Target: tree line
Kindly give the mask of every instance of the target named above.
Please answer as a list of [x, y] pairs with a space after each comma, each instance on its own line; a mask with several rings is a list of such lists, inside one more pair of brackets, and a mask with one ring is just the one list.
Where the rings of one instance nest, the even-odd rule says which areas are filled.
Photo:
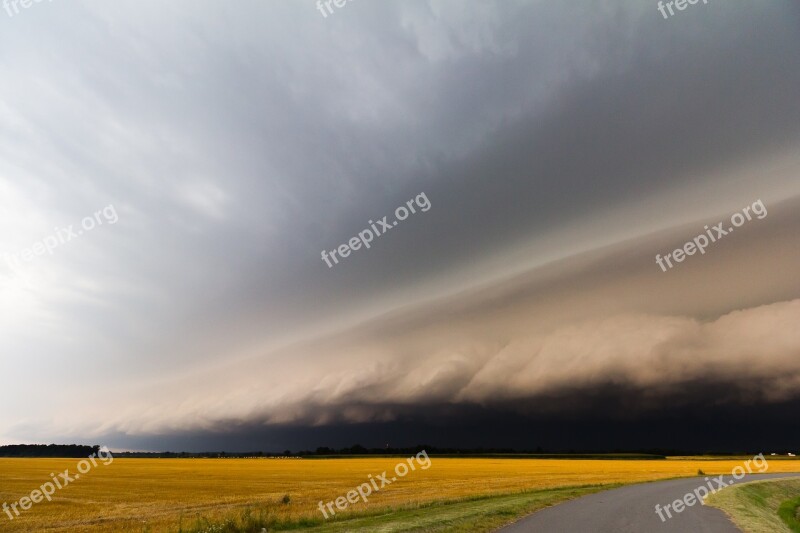
[[0, 457], [32, 457], [55, 458], [83, 458], [99, 452], [100, 446], [96, 445], [92, 446], [71, 444], [67, 445], [52, 444], [44, 445], [36, 445], [18, 444], [13, 445], [0, 446]]

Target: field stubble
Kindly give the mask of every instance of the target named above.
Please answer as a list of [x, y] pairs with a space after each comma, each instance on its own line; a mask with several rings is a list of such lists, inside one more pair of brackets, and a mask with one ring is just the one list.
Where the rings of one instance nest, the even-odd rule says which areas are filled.
[[[21, 517], [12, 521], [0, 514], [1, 531], [16, 532], [37, 530], [106, 532], [117, 531], [177, 531], [180, 520], [187, 526], [201, 516], [215, 522], [240, 513], [245, 509], [266, 510], [278, 521], [322, 523], [318, 501], [331, 501], [385, 470], [391, 474], [394, 467], [403, 458], [378, 457], [370, 458], [295, 460], [274, 459], [117, 459], [107, 467], [93, 470], [86, 476], [55, 494], [53, 501], [36, 504]], [[606, 460], [477, 458], [463, 459], [433, 457], [429, 470], [416, 470], [372, 495], [367, 504], [358, 502], [336, 517], [342, 518], [374, 514], [387, 509], [412, 509], [438, 502], [465, 501], [473, 498], [563, 487], [628, 483], [695, 475], [700, 468], [706, 475], [730, 473], [733, 467], [742, 465], [742, 458], [715, 460], [704, 458], [680, 458], [661, 460]], [[0, 459], [0, 502], [15, 502], [50, 478], [50, 473], [74, 468], [77, 461], [70, 459]], [[800, 462], [769, 459], [769, 472], [800, 471]]]

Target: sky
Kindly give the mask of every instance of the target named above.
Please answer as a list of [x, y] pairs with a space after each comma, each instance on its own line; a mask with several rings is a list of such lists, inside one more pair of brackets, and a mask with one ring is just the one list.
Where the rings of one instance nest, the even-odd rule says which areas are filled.
[[[701, 2], [665, 20], [652, 1], [424, 1], [348, 2], [324, 16], [313, 1], [259, 2], [63, 0], [0, 10], [0, 396], [0, 442], [78, 442], [147, 450], [272, 450], [388, 444], [570, 449], [652, 448], [731, 449], [796, 446], [800, 430], [785, 427], [800, 403], [800, 250], [797, 239], [800, 222], [800, 6], [793, 0]], [[751, 217], [705, 250], [663, 270], [657, 260], [746, 209]], [[323, 257], [387, 216], [391, 229], [329, 266]], [[392, 226], [398, 205], [418, 209]], [[738, 431], [745, 419], [755, 431]]]

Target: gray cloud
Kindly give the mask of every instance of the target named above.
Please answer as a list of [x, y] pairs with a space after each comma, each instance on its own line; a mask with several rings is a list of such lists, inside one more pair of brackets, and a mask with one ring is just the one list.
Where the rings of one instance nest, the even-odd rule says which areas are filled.
[[[217, 427], [222, 419], [327, 421], [341, 415], [311, 405], [348, 405], [345, 419], [391, 416], [388, 402], [482, 401], [481, 391], [510, 365], [521, 368], [515, 391], [529, 390], [543, 349], [561, 327], [590, 342], [590, 332], [635, 323], [659, 333], [677, 321], [674, 343], [698, 341], [712, 334], [711, 321], [731, 311], [792, 300], [772, 273], [786, 253], [767, 249], [758, 284], [739, 274], [741, 265], [720, 250], [717, 261], [736, 288], [709, 283], [714, 271], [697, 274], [708, 301], [674, 297], [679, 271], [629, 290], [635, 278], [614, 278], [601, 268], [583, 276], [585, 252], [727, 210], [760, 196], [770, 204], [798, 194], [796, 149], [800, 132], [797, 6], [791, 2], [713, 4], [666, 22], [652, 6], [638, 2], [490, 2], [468, 7], [456, 2], [393, 2], [354, 4], [324, 20], [310, 3], [123, 2], [44, 3], [0, 22], [0, 66], [9, 81], [0, 90], [0, 253], [14, 252], [112, 202], [121, 220], [29, 266], [21, 277], [0, 266], [0, 332], [8, 358], [0, 367], [0, 391], [27, 412], [0, 417], [0, 437], [25, 426], [31, 434], [47, 435], [57, 405], [110, 397], [136, 412], [124, 424], [102, 412], [86, 413], [61, 429], [70, 434], [83, 427], [140, 431]], [[423, 190], [434, 204], [429, 214], [409, 220], [370, 250], [329, 271], [318, 256]], [[351, 328], [357, 321], [433, 298], [426, 322], [442, 325], [428, 344], [410, 345], [395, 339], [421, 327], [405, 314], [395, 315], [372, 336]], [[457, 314], [444, 296], [487, 283], [496, 294], [481, 304], [455, 302], [483, 319], [501, 307], [508, 321], [482, 322]], [[510, 291], [495, 281], [559, 258], [573, 258], [536, 272], [561, 290], [530, 280]], [[318, 347], [308, 340], [343, 328], [359, 338]], [[176, 396], [156, 394], [165, 404], [142, 405], [141, 393], [175, 385]], [[517, 301], [516, 290], [546, 298], [553, 306], [527, 308]], [[256, 355], [263, 376], [226, 365]], [[578, 279], [596, 298], [579, 298], [568, 285]], [[650, 309], [648, 293], [661, 285], [663, 306]], [[612, 264], [641, 277], [637, 258]], [[274, 381], [292, 385], [264, 395], [260, 391]], [[277, 349], [291, 342], [310, 347], [296, 353]], [[630, 379], [641, 373], [620, 363], [614, 367]], [[223, 369], [218, 383], [206, 384], [211, 369]], [[397, 373], [410, 381], [390, 395]], [[411, 374], [406, 359], [423, 361]], [[591, 322], [607, 312], [613, 322]]]
[[574, 257], [474, 291], [409, 308], [337, 334], [234, 363], [122, 395], [123, 401], [98, 405], [96, 416], [103, 424], [88, 424], [68, 406], [60, 418], [91, 434], [117, 432], [141, 435], [178, 431], [218, 431], [243, 426], [282, 424], [315, 425], [393, 421], [430, 406], [482, 406], [498, 409], [556, 412], [576, 407], [571, 403], [545, 400], [613, 386], [645, 396], [641, 409], [670, 406], [689, 389], [707, 381], [709, 389], [726, 391], [712, 398], [714, 403], [770, 403], [800, 397], [800, 335], [793, 326], [800, 317], [800, 293], [794, 276], [800, 263], [800, 252], [792, 243], [800, 222], [800, 199], [769, 206], [768, 218], [752, 221], [713, 246], [704, 256], [696, 256], [664, 274], [653, 261], [656, 252], [680, 246], [721, 216]]

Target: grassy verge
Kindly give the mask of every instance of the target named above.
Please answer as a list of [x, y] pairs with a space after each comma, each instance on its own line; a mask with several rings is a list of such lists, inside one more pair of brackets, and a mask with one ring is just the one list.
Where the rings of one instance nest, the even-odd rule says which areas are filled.
[[778, 515], [794, 533], [800, 533], [800, 497], [796, 497], [789, 500], [782, 502], [778, 510]]
[[[800, 479], [789, 479], [785, 480], [772, 480], [752, 482], [728, 488], [706, 498], [706, 504], [719, 508], [729, 515], [735, 524], [746, 533], [785, 533], [800, 532], [800, 525], [796, 513], [797, 506], [800, 502]], [[785, 520], [791, 517], [794, 523]]]
[[264, 528], [268, 531], [283, 531], [300, 530], [318, 533], [367, 532], [383, 533], [396, 532], [445, 533], [489, 532], [543, 508], [585, 495], [617, 487], [621, 484], [605, 484], [529, 491], [512, 494], [437, 502], [414, 506], [405, 506], [337, 517], [326, 521], [321, 518], [293, 521], [277, 520], [267, 513], [249, 509], [237, 517], [214, 523], [201, 519], [188, 527], [182, 526], [178, 533], [260, 533]]

